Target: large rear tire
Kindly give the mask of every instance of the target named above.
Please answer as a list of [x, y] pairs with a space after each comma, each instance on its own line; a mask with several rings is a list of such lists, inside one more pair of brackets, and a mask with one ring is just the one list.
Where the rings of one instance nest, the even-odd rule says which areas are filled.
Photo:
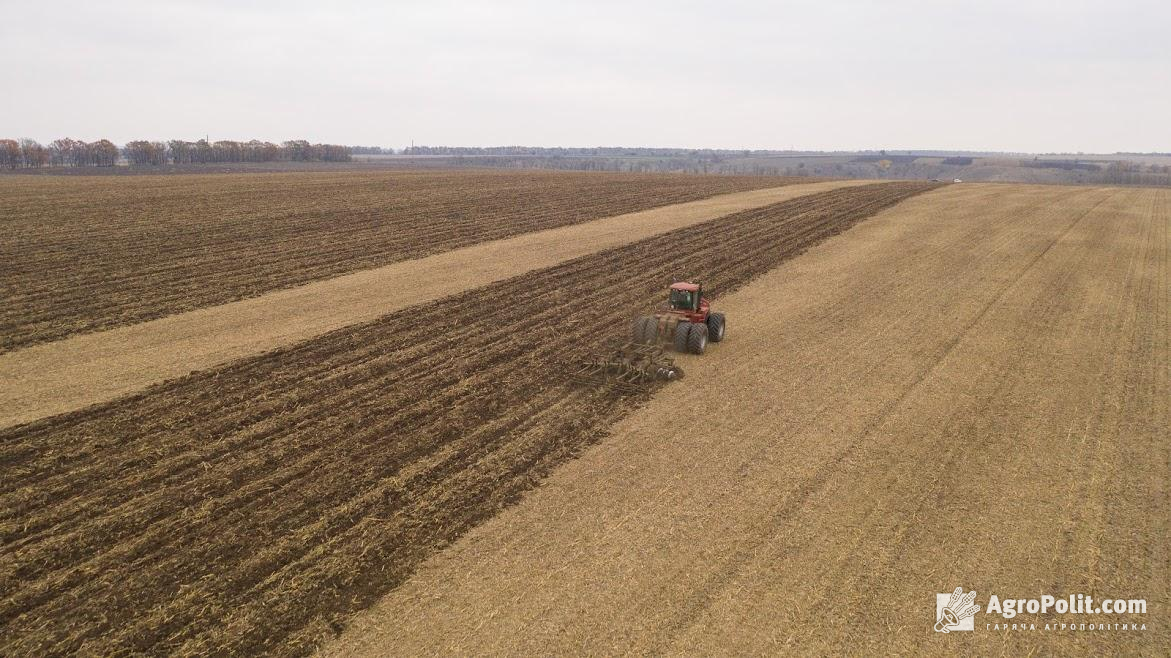
[[694, 323], [690, 325], [687, 342], [687, 351], [693, 354], [700, 355], [704, 353], [708, 342], [709, 332], [707, 325], [700, 323]]
[[675, 351], [683, 353], [688, 352], [688, 340], [690, 328], [693, 323], [685, 322], [680, 322], [675, 326], [674, 343], [674, 347]]
[[653, 334], [648, 340], [648, 325], [653, 323], [654, 319], [648, 316], [641, 316], [633, 321], [631, 332], [631, 340], [635, 343], [645, 344], [653, 341]]
[[642, 330], [641, 343], [651, 345], [658, 343], [658, 318], [651, 316], [645, 316]]
[[708, 332], [708, 337], [711, 342], [717, 343], [722, 341], [724, 337], [726, 328], [726, 323], [725, 316], [721, 313], [710, 313], [707, 320]]

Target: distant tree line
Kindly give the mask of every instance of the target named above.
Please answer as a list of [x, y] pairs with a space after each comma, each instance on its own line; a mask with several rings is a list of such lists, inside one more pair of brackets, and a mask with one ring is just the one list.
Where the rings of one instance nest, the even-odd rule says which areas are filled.
[[400, 152], [405, 155], [474, 156], [531, 156], [554, 157], [568, 156], [613, 157], [664, 157], [691, 158], [763, 155], [783, 155], [797, 153], [792, 151], [664, 148], [630, 147], [586, 147], [582, 148], [509, 146], [491, 147], [410, 146]]
[[1020, 161], [1020, 166], [1029, 168], [1052, 169], [1060, 169], [1068, 171], [1080, 170], [1089, 171], [1100, 171], [1104, 168], [1101, 165], [1089, 162], [1082, 162], [1075, 160], [1043, 160], [1036, 158], [1031, 161]]
[[63, 138], [44, 146], [31, 139], [0, 139], [0, 168], [79, 167], [114, 167], [121, 155], [130, 165], [153, 166], [192, 164], [290, 161], [346, 162], [351, 160], [352, 148], [347, 146], [327, 144], [312, 144], [304, 140], [292, 140], [277, 144], [252, 140], [247, 142], [198, 140], [194, 142], [175, 140], [165, 142], [142, 140], [131, 141], [121, 149], [107, 139], [90, 142]]
[[913, 155], [893, 155], [862, 155], [854, 158], [851, 162], [864, 163], [873, 163], [884, 162], [898, 164], [906, 164], [915, 162], [921, 156]]
[[391, 155], [395, 154], [395, 150], [392, 148], [386, 148], [375, 146], [351, 146], [351, 153], [355, 155]]
[[[475, 147], [447, 146], [412, 146], [399, 150], [402, 155], [473, 156], [536, 156], [553, 158], [563, 156], [686, 158], [690, 159], [724, 157], [793, 156], [872, 156], [873, 161], [890, 158], [917, 157], [981, 156], [1004, 155], [996, 152], [921, 150], [867, 150], [817, 151], [793, 149], [704, 149], [637, 147], [539, 147], [517, 146]], [[394, 153], [391, 148], [382, 153]]]
[[[311, 144], [304, 140], [286, 141], [279, 145], [273, 143], [254, 140], [247, 142], [223, 141], [209, 142], [205, 139], [194, 142], [174, 140], [166, 144], [167, 156], [172, 164], [234, 163], [288, 161], [312, 161], [343, 162], [351, 160], [351, 148], [347, 146], [324, 144]], [[162, 143], [154, 143], [154, 149], [144, 149], [139, 158], [148, 160], [151, 153], [157, 151]], [[141, 142], [127, 143], [127, 149]], [[130, 162], [136, 162], [134, 158], [127, 155]]]
[[105, 139], [92, 142], [85, 142], [66, 138], [56, 140], [46, 147], [31, 139], [22, 139], [18, 141], [9, 139], [0, 139], [0, 168], [16, 169], [21, 168], [37, 168], [47, 166], [68, 166], [75, 167], [98, 166], [113, 166], [118, 159], [119, 151], [116, 145]]
[[1076, 160], [1043, 160], [1036, 158], [1031, 161], [1021, 161], [1020, 166], [1029, 168], [1058, 169], [1077, 173], [1076, 182], [1128, 185], [1171, 185], [1171, 165], [1145, 164], [1138, 162], [1122, 160], [1087, 162]]
[[1171, 185], [1171, 165], [1162, 165], [1152, 164], [1145, 166], [1138, 163], [1127, 161], [1113, 161], [1107, 165], [1099, 178], [1103, 182], [1113, 184], [1136, 185], [1149, 185], [1154, 184]]
[[752, 175], [801, 176], [831, 175], [820, 168], [809, 169], [799, 162], [796, 166], [752, 161], [722, 162], [718, 160], [704, 160], [681, 157], [587, 157], [493, 156], [442, 156], [431, 159], [408, 159], [401, 161], [404, 166], [423, 168], [466, 168], [545, 169], [571, 171], [626, 172], [639, 173], [744, 174]]

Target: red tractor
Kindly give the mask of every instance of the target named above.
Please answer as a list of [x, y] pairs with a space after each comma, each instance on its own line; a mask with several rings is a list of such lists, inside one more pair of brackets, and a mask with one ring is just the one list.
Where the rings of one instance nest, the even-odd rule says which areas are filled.
[[671, 342], [675, 351], [701, 354], [705, 351], [708, 341], [719, 342], [723, 340], [726, 326], [724, 314], [710, 311], [709, 301], [702, 296], [702, 288], [700, 284], [684, 282], [675, 282], [669, 288], [668, 307], [652, 316], [642, 316], [635, 320], [632, 329], [632, 342], [644, 344], [655, 344], [661, 342]]

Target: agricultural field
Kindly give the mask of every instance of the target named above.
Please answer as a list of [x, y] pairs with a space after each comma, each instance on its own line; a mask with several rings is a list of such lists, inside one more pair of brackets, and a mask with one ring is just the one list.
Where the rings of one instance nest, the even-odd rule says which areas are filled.
[[[1166, 190], [736, 178], [485, 172], [350, 173], [210, 176], [3, 179], [8, 253], [50, 243], [2, 273], [18, 304], [2, 326], [4, 395], [34, 403], [0, 432], [0, 654], [529, 654], [862, 653], [1119, 651], [1154, 654], [1168, 645], [1171, 564], [1165, 540], [1171, 521], [1170, 194]], [[674, 279], [698, 280], [729, 319], [729, 337], [702, 356], [679, 356], [686, 378], [633, 393], [570, 382], [566, 375], [608, 340], [628, 336], [633, 318], [659, 305]], [[961, 585], [985, 593], [1088, 592], [1146, 597], [1152, 630], [1119, 637], [932, 633], [935, 593]], [[88, 392], [105, 375], [128, 384], [107, 397], [62, 397], [47, 369]], [[86, 350], [107, 353], [108, 369], [95, 360], [74, 376], [68, 360]], [[215, 341], [236, 345], [231, 358], [206, 356]], [[106, 224], [84, 212], [89, 205], [110, 209]], [[411, 289], [392, 306], [378, 290]], [[296, 325], [306, 326], [266, 335], [258, 325]], [[146, 344], [139, 327], [167, 340]]]
[[635, 175], [537, 172], [371, 172], [105, 177], [0, 176], [0, 285], [6, 301], [0, 312], [0, 352], [87, 332], [139, 322], [494, 239], [723, 194], [775, 186], [806, 179], [742, 176]]
[[265, 355], [187, 377], [122, 400], [3, 431], [0, 442], [6, 475], [3, 485], [3, 585], [10, 595], [0, 606], [0, 617], [18, 652], [87, 651], [253, 652], [304, 653], [335, 632], [349, 616], [398, 584], [425, 558], [537, 483], [547, 472], [597, 439], [607, 425], [646, 399], [569, 385], [562, 374], [600, 340], [625, 334], [638, 310], [655, 304], [673, 273], [702, 278], [716, 294], [725, 294], [819, 241], [932, 186], [913, 183], [849, 187], [746, 211], [464, 293]]

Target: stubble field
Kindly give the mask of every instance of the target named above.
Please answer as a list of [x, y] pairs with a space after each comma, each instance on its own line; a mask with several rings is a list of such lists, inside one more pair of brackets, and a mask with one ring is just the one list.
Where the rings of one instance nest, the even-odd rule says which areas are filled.
[[[451, 249], [550, 227], [595, 242], [486, 285], [456, 276], [445, 293], [370, 320], [355, 309], [349, 326], [222, 363], [113, 399], [32, 415], [33, 421], [0, 429], [0, 654], [91, 654], [342, 654], [788, 653], [1091, 652], [1155, 653], [1166, 644], [1171, 566], [1164, 539], [1171, 520], [1168, 310], [1171, 196], [1162, 190], [900, 183], [808, 188], [718, 216], [624, 216], [632, 236], [618, 239], [601, 216], [792, 180], [729, 180], [617, 177], [630, 191], [575, 211], [590, 178], [532, 180], [529, 173], [433, 173], [437, 181], [396, 208], [410, 217], [394, 229], [387, 193], [361, 174], [346, 197], [366, 201], [299, 234], [258, 200], [251, 219], [226, 221], [230, 198], [200, 228], [205, 243], [275, 244], [268, 265], [240, 269], [199, 251], [199, 231], [183, 239], [209, 276], [158, 274], [172, 254], [150, 261], [139, 282], [187, 276], [202, 307], [291, 285], [432, 253], [482, 254]], [[627, 334], [632, 318], [661, 302], [665, 285], [676, 277], [701, 280], [730, 319], [729, 340], [685, 361], [686, 379], [635, 395], [569, 385], [563, 375], [606, 339]], [[928, 599], [959, 584], [982, 593], [1080, 592], [1147, 597], [1151, 633], [1128, 635], [937, 634]], [[138, 302], [114, 276], [101, 304], [73, 312], [69, 296], [43, 297], [48, 329], [6, 324], [4, 364], [74, 342], [65, 336], [189, 309], [166, 295]], [[317, 203], [321, 174], [301, 174], [307, 192], [289, 179], [290, 211]], [[345, 249], [328, 240], [351, 212], [373, 219]], [[406, 211], [440, 197], [452, 204], [446, 220]], [[62, 260], [47, 276], [67, 292], [71, 267]], [[140, 344], [136, 358], [174, 356]], [[35, 243], [36, 222], [24, 225], [22, 240]], [[224, 190], [256, 181], [223, 177]], [[88, 272], [124, 267], [95, 260]], [[279, 308], [311, 314], [314, 303]], [[446, 189], [478, 190], [457, 200]], [[21, 213], [47, 202], [28, 197]]]

